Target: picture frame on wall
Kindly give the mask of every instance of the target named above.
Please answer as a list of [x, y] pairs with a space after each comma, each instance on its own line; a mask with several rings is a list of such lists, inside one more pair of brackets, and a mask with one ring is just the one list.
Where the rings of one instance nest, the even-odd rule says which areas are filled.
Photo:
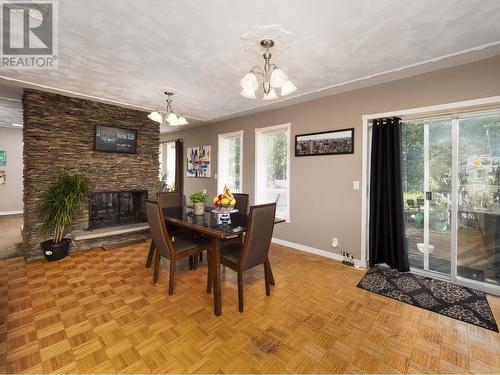
[[112, 127], [106, 126], [96, 125], [94, 132], [94, 151], [106, 152], [110, 153], [137, 154], [137, 130]]
[[349, 128], [337, 130], [295, 135], [295, 157], [306, 156], [337, 155], [348, 154], [354, 154], [354, 128]]
[[6, 151], [2, 150], [0, 150], [0, 166], [6, 166]]
[[4, 169], [0, 169], [0, 185], [5, 185], [6, 183], [6, 170]]
[[187, 149], [187, 153], [186, 157], [187, 165], [187, 177], [192, 178], [211, 178], [211, 145], [205, 145], [207, 146], [189, 147]]

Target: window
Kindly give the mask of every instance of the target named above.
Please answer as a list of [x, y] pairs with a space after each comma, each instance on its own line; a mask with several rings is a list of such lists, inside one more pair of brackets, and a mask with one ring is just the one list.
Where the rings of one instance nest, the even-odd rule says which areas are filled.
[[290, 219], [290, 124], [286, 124], [266, 128], [256, 129], [255, 152], [255, 200], [256, 204], [260, 204], [273, 202], [277, 202], [277, 209], [276, 216], [285, 218], [288, 223]]
[[243, 139], [243, 131], [239, 131], [232, 133], [222, 134], [218, 136], [218, 193], [221, 193], [225, 184], [232, 192], [242, 192], [242, 161]]
[[160, 147], [159, 156], [160, 160], [159, 177], [162, 182], [166, 186], [161, 190], [166, 191], [175, 191], [176, 167], [176, 141], [168, 141], [160, 143]]

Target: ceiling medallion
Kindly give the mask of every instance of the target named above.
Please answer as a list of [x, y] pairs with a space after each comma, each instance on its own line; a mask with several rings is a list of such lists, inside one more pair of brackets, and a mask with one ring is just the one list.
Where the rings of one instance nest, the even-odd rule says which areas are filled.
[[167, 104], [165, 113], [160, 112], [159, 110], [151, 112], [147, 117], [152, 120], [161, 124], [166, 124], [173, 126], [185, 125], [189, 123], [181, 114], [177, 114], [173, 111], [171, 106], [172, 100], [171, 98], [174, 94], [174, 92], [168, 90], [163, 93], [167, 96], [166, 102]]
[[274, 41], [275, 45], [273, 49], [273, 54], [279, 54], [291, 46], [293, 38], [293, 33], [286, 31], [277, 25], [270, 25], [264, 26], [258, 25], [254, 25], [247, 33], [242, 35], [241, 37], [244, 42], [244, 49], [254, 53], [262, 54], [266, 48], [262, 46], [261, 41], [265, 39], [270, 39]]
[[255, 66], [239, 81], [242, 88], [240, 95], [250, 99], [255, 99], [256, 97], [255, 93], [259, 87], [257, 76], [260, 76], [262, 80], [262, 85], [264, 93], [263, 100], [270, 100], [277, 99], [278, 95], [275, 89], [281, 88], [280, 96], [285, 96], [295, 92], [297, 88], [283, 71], [276, 65], [270, 62], [272, 55], [269, 50], [275, 46], [275, 42], [271, 39], [264, 39], [259, 43], [264, 50], [263, 57], [265, 61], [263, 68]]

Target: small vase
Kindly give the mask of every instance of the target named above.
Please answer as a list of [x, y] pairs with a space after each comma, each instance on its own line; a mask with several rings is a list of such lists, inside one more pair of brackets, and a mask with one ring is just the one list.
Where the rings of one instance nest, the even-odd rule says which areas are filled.
[[197, 215], [204, 215], [205, 211], [205, 203], [194, 203], [194, 214]]

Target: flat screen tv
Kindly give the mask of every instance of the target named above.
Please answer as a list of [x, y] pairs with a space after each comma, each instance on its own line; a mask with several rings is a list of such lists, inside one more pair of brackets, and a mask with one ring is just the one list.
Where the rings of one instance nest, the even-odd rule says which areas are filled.
[[94, 149], [95, 151], [136, 154], [137, 149], [137, 131], [127, 129], [103, 126], [95, 126]]

